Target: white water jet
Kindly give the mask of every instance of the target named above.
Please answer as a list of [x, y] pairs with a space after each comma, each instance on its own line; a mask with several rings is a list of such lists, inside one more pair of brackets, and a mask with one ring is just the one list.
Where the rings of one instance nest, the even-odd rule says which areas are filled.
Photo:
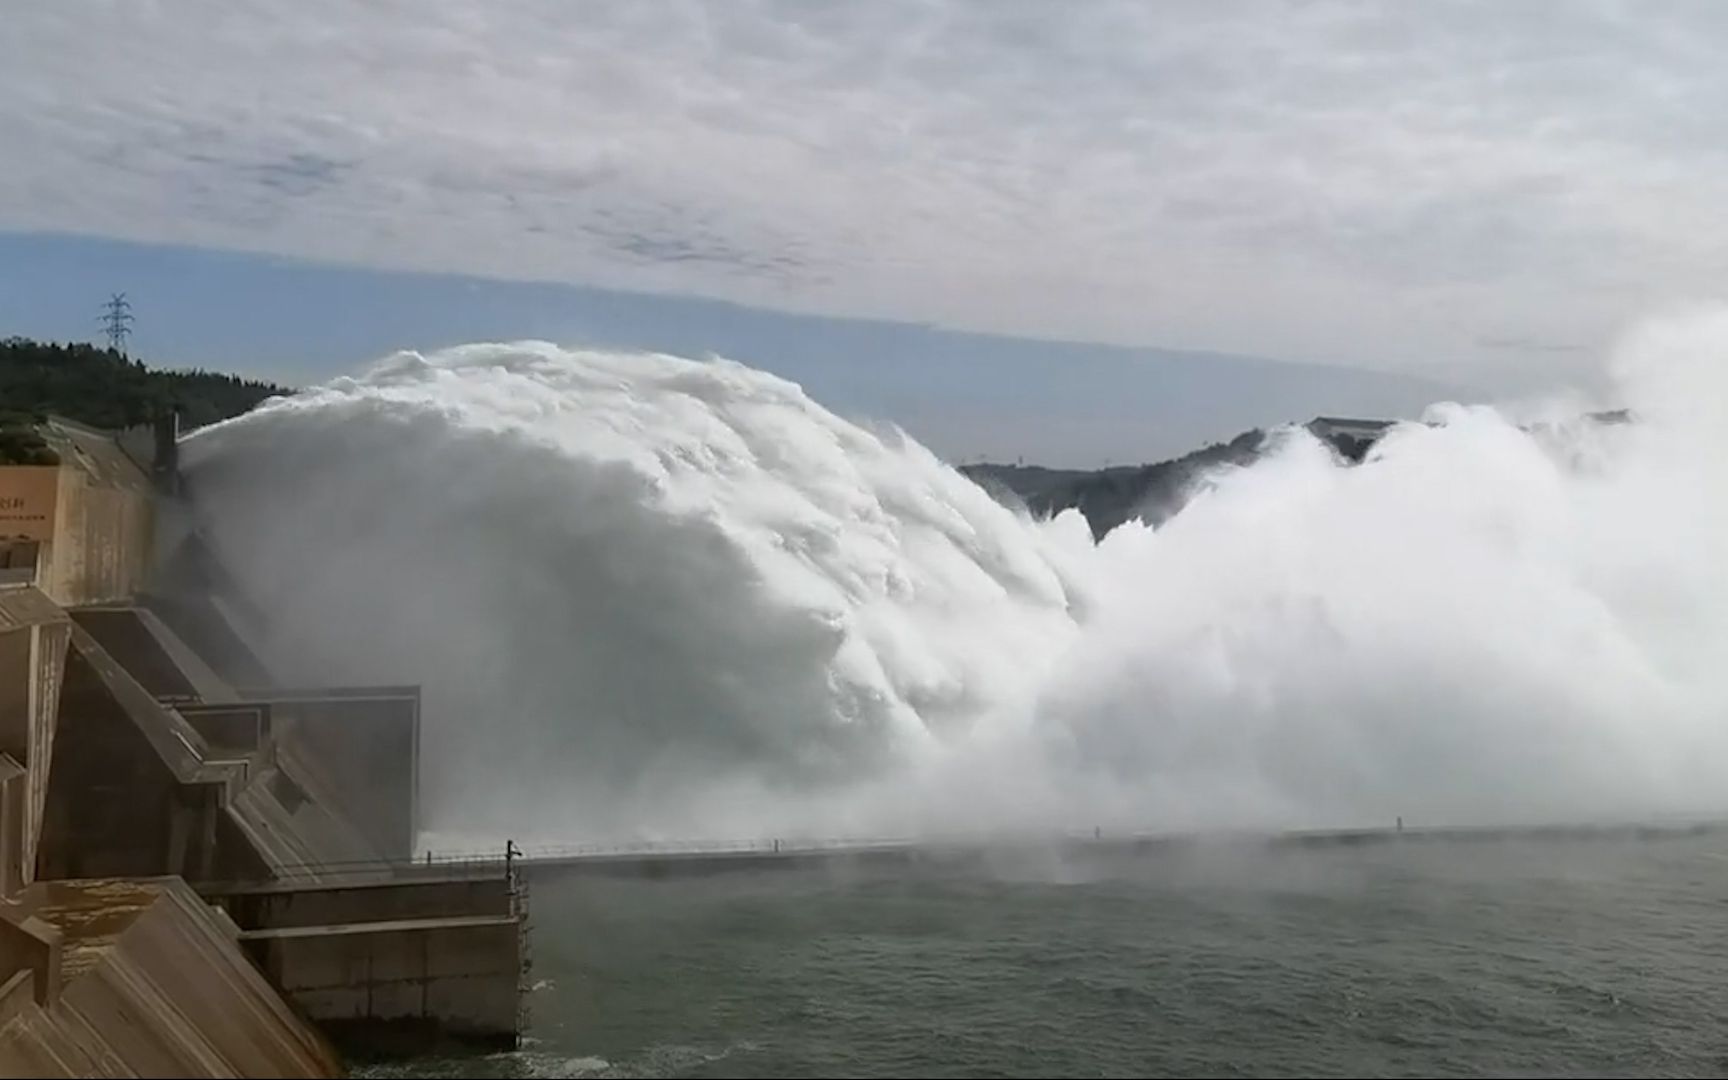
[[1006, 509], [898, 431], [867, 431], [829, 414], [787, 382], [730, 362], [563, 350], [546, 344], [475, 345], [423, 357], [409, 353], [193, 436], [184, 457], [200, 518], [225, 561], [272, 618], [269, 657], [292, 679], [423, 682], [427, 826], [450, 833], [510, 832], [551, 840], [1109, 827], [1127, 829], [1581, 819], [1728, 811], [1721, 780], [1728, 757], [1728, 377], [1728, 318], [1702, 316], [1648, 330], [1629, 344], [1617, 375], [1631, 425], [1585, 423], [1571, 404], [1523, 414], [1447, 405], [1387, 436], [1364, 467], [1348, 468], [1299, 430], [1257, 465], [1217, 475], [1204, 494], [1157, 531], [1130, 523], [1094, 546], [1077, 514], [1039, 524]]

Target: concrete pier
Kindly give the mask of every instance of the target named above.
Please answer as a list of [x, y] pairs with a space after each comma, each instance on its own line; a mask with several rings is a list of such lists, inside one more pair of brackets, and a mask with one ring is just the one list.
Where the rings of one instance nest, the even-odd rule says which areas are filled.
[[375, 1054], [448, 1037], [491, 1046], [514, 1046], [520, 1029], [521, 985], [525, 974], [522, 944], [523, 904], [504, 866], [491, 871], [417, 880], [384, 879], [340, 885], [289, 883], [205, 886], [202, 891], [240, 926], [240, 944], [287, 999], [341, 1045], [358, 1053]]

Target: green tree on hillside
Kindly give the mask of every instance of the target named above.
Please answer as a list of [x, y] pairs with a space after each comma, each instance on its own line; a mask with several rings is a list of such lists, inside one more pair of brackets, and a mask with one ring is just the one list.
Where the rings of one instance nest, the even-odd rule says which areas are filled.
[[14, 337], [0, 340], [0, 414], [11, 414], [14, 419], [51, 413], [99, 428], [118, 429], [146, 423], [172, 409], [180, 413], [183, 428], [199, 427], [246, 412], [269, 397], [288, 392], [284, 388], [268, 383], [200, 370], [184, 371], [153, 370], [114, 351], [81, 343], [47, 343]]

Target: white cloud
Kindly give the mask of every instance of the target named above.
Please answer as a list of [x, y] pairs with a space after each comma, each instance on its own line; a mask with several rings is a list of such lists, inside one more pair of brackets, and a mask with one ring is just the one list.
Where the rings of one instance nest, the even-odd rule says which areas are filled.
[[878, 0], [865, 4], [706, 3], [267, 0], [10, 4], [0, 18], [0, 226], [235, 247], [392, 266], [690, 292], [797, 309], [894, 317], [1021, 333], [1216, 348], [1397, 367], [1423, 362], [1580, 364], [1617, 324], [1650, 304], [1712, 291], [1728, 258], [1726, 9], [1709, 3], [1177, 3]]

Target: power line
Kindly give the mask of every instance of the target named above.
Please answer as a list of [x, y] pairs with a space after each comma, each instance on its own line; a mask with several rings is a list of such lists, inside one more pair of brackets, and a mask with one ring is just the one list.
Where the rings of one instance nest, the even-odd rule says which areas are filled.
[[103, 307], [103, 314], [98, 317], [108, 341], [110, 350], [126, 357], [126, 341], [131, 332], [131, 325], [134, 320], [126, 293], [114, 293]]

